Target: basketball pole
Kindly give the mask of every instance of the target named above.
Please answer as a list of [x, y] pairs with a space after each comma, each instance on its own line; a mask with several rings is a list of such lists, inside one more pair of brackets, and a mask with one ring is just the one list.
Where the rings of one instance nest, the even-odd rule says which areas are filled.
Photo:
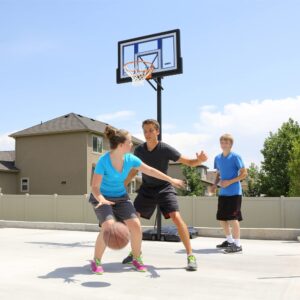
[[[160, 126], [160, 133], [157, 140], [161, 141], [162, 139], [162, 90], [164, 90], [161, 83], [163, 77], [156, 77], [158, 78], [153, 78], [153, 80], [156, 84], [156, 86], [148, 79], [146, 79], [146, 80], [152, 88], [156, 91], [157, 95], [157, 120]], [[157, 206], [157, 210], [156, 219], [157, 229], [156, 240], [160, 241], [161, 239], [162, 219], [162, 214], [158, 204]]]
[[[158, 77], [156, 81], [157, 85], [157, 120], [160, 126], [160, 133], [158, 137], [158, 140], [161, 141], [162, 139], [162, 107], [161, 103], [162, 93], [162, 87], [161, 82], [162, 78], [160, 77]], [[161, 236], [162, 218], [161, 212], [159, 206], [160, 205], [157, 205], [157, 217], [156, 215], [157, 223], [157, 240], [159, 241], [161, 240]]]

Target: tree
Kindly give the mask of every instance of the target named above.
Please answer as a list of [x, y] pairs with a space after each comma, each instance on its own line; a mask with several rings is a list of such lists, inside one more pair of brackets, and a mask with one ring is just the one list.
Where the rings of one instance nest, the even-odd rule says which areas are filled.
[[260, 196], [261, 192], [260, 173], [259, 167], [253, 163], [251, 163], [248, 169], [247, 185], [247, 191], [245, 191], [246, 196], [251, 197], [255, 197]]
[[269, 196], [288, 196], [290, 187], [290, 179], [288, 175], [288, 163], [289, 163], [294, 141], [300, 138], [300, 129], [299, 124], [290, 118], [289, 121], [285, 123], [274, 133], [271, 132], [269, 136], [264, 143], [264, 147], [261, 151], [264, 157], [262, 164], [260, 175], [261, 188], [261, 192]]
[[183, 196], [203, 196], [204, 194], [205, 189], [204, 185], [201, 180], [201, 177], [197, 168], [195, 167], [182, 166], [181, 168], [184, 176], [186, 178], [187, 184], [187, 189], [185, 190], [181, 190], [180, 189], [179, 194]]
[[298, 139], [293, 142], [292, 149], [290, 155], [290, 159], [288, 165], [288, 173], [290, 182], [289, 191], [289, 196], [300, 196], [300, 139]]

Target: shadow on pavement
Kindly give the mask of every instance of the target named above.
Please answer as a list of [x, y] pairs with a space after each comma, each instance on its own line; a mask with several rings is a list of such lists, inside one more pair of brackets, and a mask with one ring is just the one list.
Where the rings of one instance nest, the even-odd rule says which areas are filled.
[[261, 279], [259, 280], [264, 279], [287, 279], [296, 278], [300, 278], [300, 276], [280, 276], [276, 277], [261, 277], [256, 279]]
[[41, 276], [38, 276], [38, 278], [43, 279], [63, 279], [65, 283], [73, 283], [79, 281], [74, 278], [77, 275], [90, 275], [91, 273], [90, 269], [90, 265], [83, 265], [85, 266], [71, 267], [66, 267], [58, 268], [45, 275]]
[[111, 286], [111, 284], [106, 282], [94, 281], [92, 282], [85, 282], [81, 284], [82, 286], [92, 288], [96, 288], [107, 287]]
[[87, 242], [83, 242], [67, 243], [63, 243], [45, 242], [27, 242], [25, 243], [32, 244], [43, 246], [63, 247], [69, 248], [82, 247], [94, 247], [94, 240], [93, 242], [89, 241], [85, 241]]
[[[216, 254], [220, 253], [223, 254], [223, 253], [222, 249], [212, 248], [209, 248], [205, 249], [193, 249], [193, 253], [198, 254]], [[176, 253], [181, 254], [185, 254], [186, 252], [185, 248], [180, 250], [176, 251]]]

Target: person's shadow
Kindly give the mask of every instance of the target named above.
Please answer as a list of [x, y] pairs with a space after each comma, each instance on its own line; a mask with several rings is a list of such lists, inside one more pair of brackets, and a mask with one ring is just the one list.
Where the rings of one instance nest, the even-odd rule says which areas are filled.
[[[39, 276], [37, 278], [44, 279], [62, 279], [66, 283], [75, 283], [80, 281], [75, 278], [78, 275], [93, 275], [90, 269], [90, 264], [72, 267], [64, 267], [58, 268], [52, 271], [45, 275]], [[125, 265], [120, 263], [114, 263], [105, 263], [102, 265], [104, 269], [105, 273], [116, 273], [137, 272], [133, 268], [133, 266], [129, 264]], [[144, 272], [148, 278], [160, 278], [159, 270], [172, 270], [185, 269], [183, 268], [169, 268], [171, 267], [159, 268], [151, 265], [147, 265], [148, 272]], [[101, 287], [107, 287], [111, 285], [110, 283], [101, 281], [97, 281], [93, 282], [87, 282], [81, 283], [82, 286], [94, 288]], [[98, 275], [98, 278], [101, 278], [101, 275]]]
[[[47, 274], [42, 276], [38, 276], [38, 278], [43, 279], [63, 279], [65, 283], [75, 283], [79, 281], [80, 280], [75, 279], [76, 275], [90, 275], [92, 274], [90, 270], [90, 266], [88, 263], [88, 265], [72, 267], [64, 267], [58, 268], [53, 271], [52, 271]], [[107, 282], [99, 281], [95, 281], [91, 282], [84, 282], [80, 284], [83, 286], [93, 288], [105, 287], [109, 287], [111, 284]]]

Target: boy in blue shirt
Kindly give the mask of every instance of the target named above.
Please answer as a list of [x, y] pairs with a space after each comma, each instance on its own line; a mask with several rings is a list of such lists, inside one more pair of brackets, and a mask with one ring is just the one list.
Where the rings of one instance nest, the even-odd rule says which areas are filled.
[[[239, 222], [242, 221], [241, 205], [242, 201], [242, 192], [241, 181], [247, 177], [247, 171], [241, 158], [239, 155], [231, 151], [234, 142], [233, 137], [229, 134], [225, 134], [220, 137], [220, 144], [222, 151], [222, 153], [216, 156], [214, 162], [214, 167], [217, 171], [217, 175], [215, 183], [212, 190], [215, 191], [218, 185], [220, 188], [218, 202], [217, 220], [219, 220], [226, 236], [226, 241], [216, 247], [219, 248], [224, 249], [225, 253], [234, 253], [242, 251], [242, 247], [240, 241], [240, 226]], [[231, 232], [230, 226], [232, 229], [232, 235]]]

